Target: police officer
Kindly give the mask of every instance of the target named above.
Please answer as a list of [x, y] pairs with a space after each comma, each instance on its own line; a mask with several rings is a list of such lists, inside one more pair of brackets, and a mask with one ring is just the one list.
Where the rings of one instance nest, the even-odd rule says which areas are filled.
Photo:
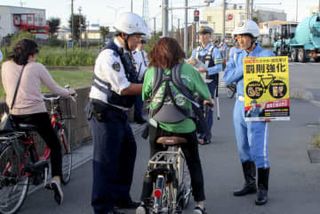
[[[259, 35], [259, 29], [256, 23], [251, 20], [246, 20], [239, 25], [234, 31], [233, 34], [238, 36], [236, 38], [239, 44], [239, 49], [235, 50], [235, 57], [230, 57], [226, 67], [224, 77], [223, 77], [227, 84], [235, 82], [237, 86], [237, 99], [235, 103], [233, 114], [233, 119], [238, 150], [245, 180], [245, 183], [242, 189], [234, 192], [234, 196], [243, 196], [249, 194], [257, 193], [255, 204], [260, 206], [268, 202], [268, 183], [270, 166], [268, 158], [268, 127], [266, 121], [258, 122], [245, 122], [244, 117], [244, 94], [243, 71], [243, 59], [246, 57], [263, 57], [274, 56], [271, 51], [261, 48], [256, 40]], [[258, 182], [257, 180], [258, 192], [256, 186], [256, 167], [258, 172]]]
[[[211, 36], [213, 32], [213, 29], [207, 26], [202, 26], [199, 30], [199, 41], [200, 43], [198, 47], [192, 51], [192, 58], [196, 58], [205, 64], [207, 68], [201, 67], [197, 69], [202, 75], [204, 79], [208, 86], [212, 98], [216, 97], [215, 96], [216, 90], [218, 86], [218, 82], [219, 78], [218, 73], [222, 71], [222, 67], [223, 59], [218, 47], [214, 45], [211, 41]], [[210, 132], [213, 124], [213, 110], [214, 109], [210, 108], [206, 117], [208, 128]], [[211, 143], [211, 132], [207, 137], [203, 132], [200, 136], [200, 144], [207, 144]]]
[[142, 84], [137, 84], [136, 72], [132, 58], [131, 51], [135, 50], [143, 35], [147, 33], [147, 28], [145, 23], [140, 16], [133, 13], [128, 12], [122, 14], [115, 23], [114, 27], [116, 31], [113, 41], [107, 43], [105, 49], [100, 52], [95, 62], [93, 82], [89, 96], [90, 100], [88, 107], [88, 117], [93, 139], [94, 148], [93, 163], [93, 182], [92, 199], [91, 203], [95, 214], [109, 214], [122, 213], [115, 208], [136, 208], [139, 204], [131, 200], [130, 192], [136, 155], [136, 144], [132, 130], [129, 125], [126, 112], [135, 103], [135, 96], [141, 93]]
[[[147, 53], [144, 49], [144, 47], [146, 43], [146, 37], [143, 37], [135, 50], [132, 52], [135, 63], [137, 74], [138, 81], [139, 83], [143, 83], [144, 75], [149, 63]], [[134, 107], [134, 121], [139, 124], [143, 124], [147, 121], [143, 118], [143, 103], [142, 98], [139, 94], [137, 97], [136, 95], [136, 101]]]

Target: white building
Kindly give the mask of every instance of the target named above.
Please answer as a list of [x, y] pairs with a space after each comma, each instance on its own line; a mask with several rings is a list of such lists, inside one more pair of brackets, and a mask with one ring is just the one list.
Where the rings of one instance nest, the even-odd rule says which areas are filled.
[[0, 5], [0, 40], [9, 34], [12, 34], [23, 30], [28, 31], [34, 34], [36, 38], [43, 39], [48, 39], [48, 31], [49, 27], [46, 23], [46, 13], [45, 9], [39, 9], [22, 7], [8, 6]]
[[[208, 26], [213, 27], [215, 35], [220, 36], [222, 35], [223, 13], [222, 5], [221, 7], [209, 7], [204, 9], [201, 15], [201, 20], [206, 21]], [[236, 26], [242, 21], [246, 19], [246, 11], [244, 7], [236, 5], [233, 5], [233, 7], [229, 7], [226, 9], [225, 26], [225, 31], [226, 35], [230, 35]], [[281, 10], [272, 10], [262, 9], [258, 8], [258, 9], [254, 11], [253, 17], [257, 18], [259, 22], [262, 22], [276, 20], [286, 20], [286, 13]]]

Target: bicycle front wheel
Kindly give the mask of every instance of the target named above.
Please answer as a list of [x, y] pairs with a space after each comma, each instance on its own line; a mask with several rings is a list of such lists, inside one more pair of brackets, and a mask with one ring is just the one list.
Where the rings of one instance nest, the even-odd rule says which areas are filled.
[[29, 185], [29, 178], [26, 174], [23, 169], [24, 165], [21, 162], [22, 158], [19, 153], [15, 147], [20, 145], [13, 146], [10, 142], [0, 142], [0, 213], [5, 214], [11, 214], [15, 213], [19, 210], [23, 203], [26, 197]]
[[62, 151], [61, 150], [62, 156], [62, 182], [63, 184], [67, 184], [70, 180], [72, 167], [72, 152], [70, 143], [68, 139], [68, 133], [66, 128], [61, 128], [57, 130], [57, 134], [59, 139], [61, 143], [61, 147]]

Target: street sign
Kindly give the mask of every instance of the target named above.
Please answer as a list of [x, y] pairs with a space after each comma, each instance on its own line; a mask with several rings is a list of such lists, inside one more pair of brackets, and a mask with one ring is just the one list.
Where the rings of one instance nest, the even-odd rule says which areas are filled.
[[228, 14], [227, 17], [227, 21], [231, 21], [233, 18], [233, 14]]

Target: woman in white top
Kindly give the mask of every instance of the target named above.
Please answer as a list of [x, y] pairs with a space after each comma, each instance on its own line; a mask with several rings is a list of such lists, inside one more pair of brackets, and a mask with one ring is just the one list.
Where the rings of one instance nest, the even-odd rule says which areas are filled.
[[75, 93], [73, 89], [69, 90], [59, 86], [52, 78], [47, 69], [41, 64], [36, 62], [36, 58], [38, 51], [38, 46], [35, 41], [28, 39], [21, 39], [16, 45], [13, 50], [13, 53], [9, 56], [9, 60], [2, 64], [2, 81], [6, 96], [6, 103], [10, 109], [19, 77], [23, 69], [21, 80], [13, 107], [10, 111], [15, 122], [31, 124], [35, 126], [37, 131], [51, 150], [51, 156], [52, 176], [51, 187], [54, 191], [54, 197], [57, 203], [61, 205], [63, 198], [63, 193], [61, 187], [62, 163], [61, 147], [57, 136], [51, 125], [49, 115], [46, 108], [40, 88], [42, 83], [46, 86], [55, 94], [67, 97]]

